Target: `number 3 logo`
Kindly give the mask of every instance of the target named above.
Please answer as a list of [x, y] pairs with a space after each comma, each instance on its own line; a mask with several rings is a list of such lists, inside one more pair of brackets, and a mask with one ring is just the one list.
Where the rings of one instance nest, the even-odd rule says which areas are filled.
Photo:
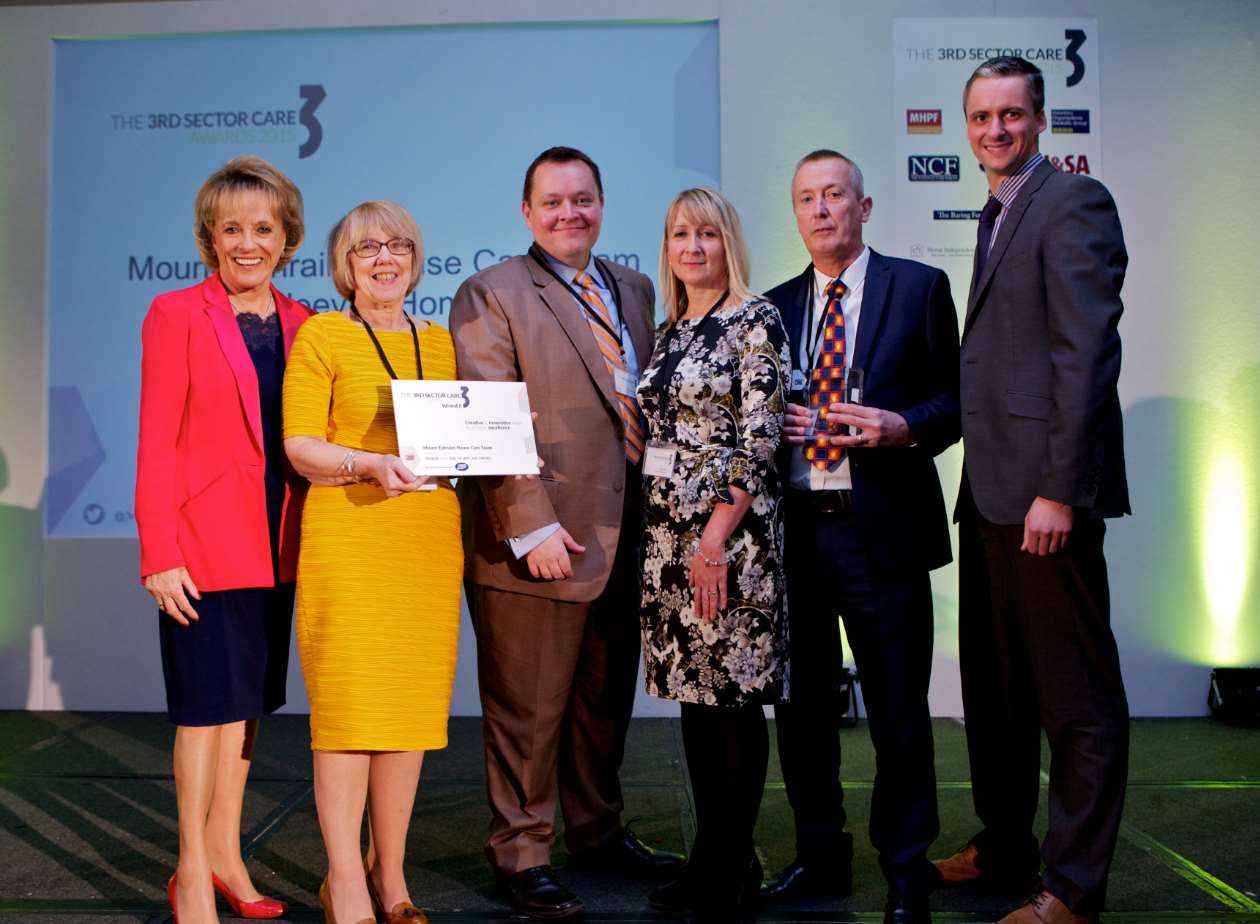
[[299, 123], [308, 130], [308, 138], [299, 148], [299, 159], [303, 159], [312, 155], [319, 147], [322, 141], [322, 127], [320, 121], [314, 115], [315, 111], [326, 97], [326, 93], [322, 85], [300, 85], [300, 98], [305, 101], [299, 112]]
[[1065, 59], [1073, 64], [1073, 70], [1066, 79], [1066, 87], [1073, 87], [1081, 81], [1085, 72], [1085, 62], [1077, 52], [1087, 39], [1084, 30], [1074, 29], [1067, 29], [1064, 33], [1068, 43], [1065, 53]]

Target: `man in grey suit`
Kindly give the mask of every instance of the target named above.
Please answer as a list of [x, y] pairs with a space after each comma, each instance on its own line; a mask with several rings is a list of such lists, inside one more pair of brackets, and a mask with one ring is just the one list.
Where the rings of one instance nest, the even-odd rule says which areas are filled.
[[1076, 924], [1098, 920], [1118, 831], [1127, 775], [1128, 711], [1114, 636], [1109, 625], [1109, 595], [1103, 547], [1104, 519], [1129, 513], [1118, 383], [1121, 355], [1118, 325], [1127, 256], [1115, 204], [1105, 187], [1090, 178], [1060, 173], [1038, 152], [1038, 137], [1046, 124], [1043, 77], [1037, 67], [1019, 57], [989, 59], [974, 72], [963, 93], [969, 141], [987, 176], [990, 193], [981, 217], [970, 297], [961, 341], [961, 404], [965, 461], [956, 518], [960, 531], [960, 658], [974, 806], [984, 828], [962, 850], [937, 864], [947, 883], [973, 881], [1010, 889], [1033, 883], [1039, 868], [1033, 825], [1039, 791], [1040, 733], [1043, 728], [1050, 744], [1049, 830], [1040, 848], [1045, 868], [1034, 896], [1002, 920], [1002, 924]]
[[486, 854], [515, 911], [550, 920], [582, 913], [582, 901], [558, 880], [549, 862], [558, 792], [571, 864], [638, 875], [674, 872], [683, 857], [644, 846], [621, 822], [622, 798], [618, 777], [633, 702], [640, 644], [638, 612], [642, 422], [634, 397], [637, 373], [652, 349], [653, 287], [647, 276], [592, 254], [603, 220], [603, 189], [597, 164], [577, 149], [558, 147], [540, 153], [526, 172], [521, 212], [535, 240], [527, 255], [510, 258], [470, 277], [455, 294], [450, 320], [461, 379], [526, 382], [544, 471], [538, 479], [480, 478], [461, 482], [466, 530], [466, 587], [476, 636], [488, 791], [492, 814]]

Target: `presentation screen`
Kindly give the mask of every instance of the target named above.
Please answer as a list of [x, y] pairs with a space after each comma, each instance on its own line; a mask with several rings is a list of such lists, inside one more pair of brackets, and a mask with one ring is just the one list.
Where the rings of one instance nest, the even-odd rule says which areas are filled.
[[132, 537], [142, 318], [154, 296], [206, 278], [193, 239], [194, 197], [207, 176], [235, 155], [257, 153], [295, 180], [305, 197], [306, 242], [274, 282], [281, 291], [321, 311], [344, 305], [331, 283], [325, 244], [331, 225], [354, 205], [369, 199], [397, 200], [415, 215], [425, 240], [425, 272], [406, 308], [418, 317], [446, 325], [452, 295], [467, 276], [526, 249], [530, 239], [519, 210], [524, 171], [537, 152], [554, 145], [578, 146], [601, 165], [606, 213], [597, 253], [656, 277], [664, 208], [680, 188], [719, 185], [718, 26], [711, 23], [457, 26], [58, 40], [55, 51], [49, 330], [49, 486], [45, 505], [48, 537]]

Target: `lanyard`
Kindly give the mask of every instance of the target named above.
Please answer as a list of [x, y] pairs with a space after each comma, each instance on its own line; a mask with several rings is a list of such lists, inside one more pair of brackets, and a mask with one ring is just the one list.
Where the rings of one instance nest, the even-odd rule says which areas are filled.
[[683, 349], [675, 351], [674, 346], [677, 329], [677, 319], [672, 323], [666, 332], [663, 342], [664, 354], [658, 375], [659, 384], [654, 390], [663, 395], [667, 390], [673, 375], [681, 361], [684, 352], [700, 337], [715, 311], [725, 302], [729, 295], [728, 289], [719, 298], [705, 313], [692, 329], [692, 335]]
[[[398, 378], [370, 324], [362, 316], [352, 303], [351, 310], [355, 318], [362, 323], [374, 345], [384, 367], [392, 380], [397, 380]], [[423, 379], [423, 373], [418, 335], [416, 328], [409, 316], [404, 313], [404, 317], [410, 327], [413, 340], [417, 370], [417, 379]]]
[[[540, 266], [567, 289], [577, 301], [586, 315], [614, 338], [624, 360], [625, 353], [621, 329], [616, 329], [588, 303], [578, 290], [555, 271], [539, 246], [535, 243], [530, 246], [528, 253]], [[595, 264], [608, 284], [620, 311], [620, 293], [615, 280], [610, 273], [605, 272], [596, 259]]]
[[[816, 354], [829, 311], [830, 299], [827, 299], [824, 303], [817, 323], [813, 331], [813, 336], [808, 338], [805, 343], [807, 365], [803, 370], [808, 377], [812, 372], [817, 360]], [[807, 300], [805, 308], [805, 318], [809, 318], [815, 302], [814, 292], [816, 281], [811, 272], [810, 284], [807, 290]], [[806, 333], [810, 333], [807, 328]]]

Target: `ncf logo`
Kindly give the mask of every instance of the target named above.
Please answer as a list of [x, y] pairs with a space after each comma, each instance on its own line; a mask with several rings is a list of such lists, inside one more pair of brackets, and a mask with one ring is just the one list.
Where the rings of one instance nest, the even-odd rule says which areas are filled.
[[908, 179], [912, 182], [923, 182], [958, 181], [960, 177], [960, 163], [958, 155], [911, 155], [908, 159]]
[[1055, 168], [1066, 173], [1090, 175], [1090, 171], [1087, 156], [1083, 154], [1074, 155], [1070, 154], [1061, 156], [1050, 156], [1050, 162]]
[[942, 133], [942, 111], [937, 109], [907, 109], [906, 114], [906, 132], [914, 134], [927, 133], [938, 134]]

